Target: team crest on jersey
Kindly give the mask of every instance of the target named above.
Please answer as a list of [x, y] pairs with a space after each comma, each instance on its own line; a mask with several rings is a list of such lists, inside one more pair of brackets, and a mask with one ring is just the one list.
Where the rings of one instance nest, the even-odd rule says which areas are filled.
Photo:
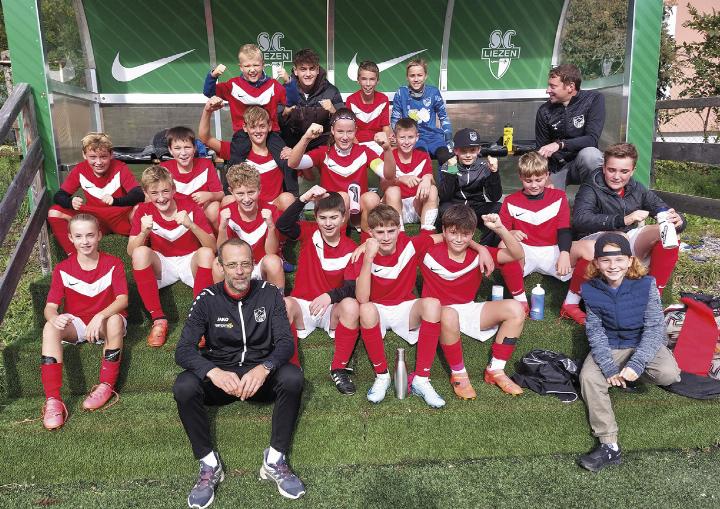
[[285, 49], [281, 42], [286, 36], [281, 32], [275, 32], [272, 36], [267, 32], [262, 32], [258, 34], [256, 41], [262, 52], [265, 67], [276, 65], [284, 67], [285, 63], [292, 63], [292, 51]]
[[513, 60], [520, 58], [520, 52], [521, 48], [515, 45], [511, 40], [516, 34], [516, 30], [508, 30], [504, 32], [501, 30], [493, 30], [489, 37], [489, 47], [482, 48], [481, 53], [481, 58], [488, 61], [488, 65], [491, 73], [495, 79], [500, 80], [508, 70]]
[[256, 322], [260, 323], [265, 321], [267, 317], [266, 315], [266, 311], [264, 307], [262, 307], [254, 310], [254, 317]]
[[585, 123], [584, 115], [580, 115], [573, 117], [573, 123], [574, 127], [579, 129], [583, 127]]
[[423, 99], [423, 105], [427, 108], [429, 108], [431, 106], [432, 102], [430, 98], [427, 98]]

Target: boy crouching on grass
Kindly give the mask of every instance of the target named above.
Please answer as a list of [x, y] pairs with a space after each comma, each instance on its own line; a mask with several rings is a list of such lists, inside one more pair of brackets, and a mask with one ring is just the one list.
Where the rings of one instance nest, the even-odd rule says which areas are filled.
[[[96, 410], [105, 405], [111, 397], [119, 374], [122, 345], [126, 330], [126, 310], [128, 303], [128, 290], [123, 265], [120, 259], [97, 250], [102, 236], [98, 219], [88, 214], [77, 214], [69, 220], [69, 240], [77, 252], [55, 266], [44, 314], [47, 321], [43, 330], [41, 357], [41, 378], [46, 397], [43, 413], [43, 426], [49, 430], [60, 428], [69, 415], [61, 397], [63, 358], [63, 341], [78, 344], [85, 342], [104, 343], [99, 382], [82, 403], [85, 410]], [[59, 313], [59, 308], [62, 303], [64, 312]]]
[[138, 207], [131, 228], [127, 251], [132, 259], [133, 273], [142, 302], [153, 320], [153, 325], [147, 339], [148, 345], [152, 347], [161, 347], [166, 341], [168, 323], [160, 303], [159, 290], [180, 280], [192, 288], [195, 297], [205, 288], [213, 284], [212, 268], [215, 255], [215, 238], [202, 208], [190, 199], [176, 197], [174, 182], [168, 170], [160, 166], [151, 166], [142, 173], [141, 184], [147, 200]]

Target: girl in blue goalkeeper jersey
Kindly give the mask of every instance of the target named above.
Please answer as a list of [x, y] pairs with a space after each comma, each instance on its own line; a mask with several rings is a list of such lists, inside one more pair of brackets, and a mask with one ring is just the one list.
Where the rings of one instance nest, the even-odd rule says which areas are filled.
[[[420, 138], [416, 147], [429, 153], [431, 157], [437, 159], [440, 166], [452, 157], [452, 126], [447, 114], [444, 100], [436, 87], [426, 84], [427, 74], [427, 63], [422, 59], [412, 59], [407, 63], [406, 72], [408, 84], [400, 87], [394, 95], [391, 119], [391, 125], [393, 129], [398, 120], [407, 117], [417, 121]], [[436, 118], [440, 121], [441, 128], [436, 127]]]

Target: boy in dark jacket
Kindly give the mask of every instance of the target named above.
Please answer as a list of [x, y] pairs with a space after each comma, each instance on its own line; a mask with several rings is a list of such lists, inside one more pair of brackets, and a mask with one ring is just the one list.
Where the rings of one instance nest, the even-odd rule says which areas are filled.
[[[487, 162], [479, 159], [480, 147], [480, 136], [474, 129], [466, 128], [456, 132], [453, 140], [455, 157], [451, 159], [440, 168], [441, 174], [438, 190], [440, 205], [436, 228], [440, 231], [443, 212], [453, 204], [462, 204], [470, 206], [475, 212], [478, 217], [493, 213], [499, 213], [501, 206], [499, 202], [502, 196], [501, 180], [498, 171], [497, 159], [488, 156]], [[481, 239], [480, 244], [497, 246], [499, 240], [493, 232], [488, 230]]]

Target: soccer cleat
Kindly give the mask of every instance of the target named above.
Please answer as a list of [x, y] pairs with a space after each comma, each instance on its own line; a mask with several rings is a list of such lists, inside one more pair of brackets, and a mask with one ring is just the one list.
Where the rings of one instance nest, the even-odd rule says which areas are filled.
[[51, 430], [57, 429], [63, 426], [68, 416], [68, 412], [62, 400], [55, 398], [48, 398], [45, 403], [42, 410], [43, 425], [46, 429]]
[[486, 369], [485, 371], [484, 378], [485, 382], [492, 385], [497, 385], [503, 392], [515, 396], [523, 393], [523, 389], [509, 378], [502, 369], [492, 370]]
[[445, 402], [441, 396], [437, 393], [430, 383], [429, 379], [422, 380], [420, 377], [415, 376], [410, 385], [412, 393], [423, 398], [428, 405], [433, 408], [440, 408], [444, 406]]
[[386, 394], [389, 389], [391, 382], [390, 376], [387, 373], [383, 375], [377, 375], [373, 384], [369, 390], [368, 389], [367, 398], [371, 403], [379, 403], [385, 398]]
[[105, 383], [101, 383], [93, 387], [93, 388], [84, 401], [82, 406], [86, 410], [97, 410], [105, 405], [115, 392], [109, 384]]
[[601, 444], [589, 453], [579, 457], [578, 460], [578, 464], [582, 467], [593, 472], [597, 472], [606, 466], [611, 465], [619, 465], [622, 461], [620, 448], [618, 446], [618, 450], [613, 450], [609, 444]]
[[356, 391], [355, 385], [350, 377], [350, 371], [346, 369], [335, 369], [331, 371], [331, 380], [335, 383], [336, 387], [341, 394], [348, 395], [354, 395]]
[[450, 382], [457, 397], [464, 400], [475, 400], [477, 396], [476, 392], [470, 382], [467, 372], [457, 373], [451, 374]]
[[560, 318], [568, 318], [573, 320], [580, 325], [585, 325], [586, 313], [581, 310], [578, 304], [569, 304], [563, 303], [560, 310]]
[[271, 480], [275, 482], [281, 495], [290, 499], [297, 499], [304, 495], [306, 491], [304, 484], [290, 468], [286, 460], [285, 455], [282, 455], [279, 461], [274, 464], [268, 464], [267, 459], [270, 448], [266, 448], [263, 454], [263, 463], [260, 472], [260, 478], [264, 480]]
[[163, 346], [166, 341], [167, 332], [168, 328], [168, 321], [164, 319], [159, 319], [154, 321], [151, 329], [149, 334], [147, 338], [147, 342], [148, 346], [157, 348]]
[[189, 508], [204, 509], [211, 505], [214, 500], [215, 492], [218, 484], [224, 480], [224, 473], [221, 460], [218, 454], [213, 452], [217, 460], [217, 467], [211, 467], [200, 460], [200, 469], [197, 481], [191, 490], [187, 500]]

